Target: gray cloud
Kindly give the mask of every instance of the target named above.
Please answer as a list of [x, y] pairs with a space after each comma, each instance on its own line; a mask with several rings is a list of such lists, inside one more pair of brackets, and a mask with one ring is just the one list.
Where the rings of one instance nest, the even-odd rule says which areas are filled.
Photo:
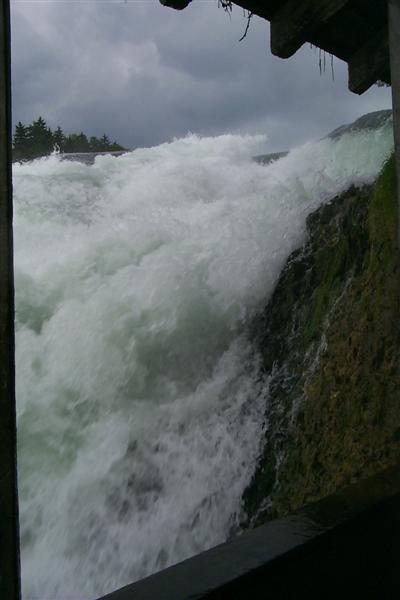
[[329, 63], [325, 73], [319, 74], [318, 56], [311, 48], [303, 47], [291, 60], [283, 61], [272, 56], [269, 50], [269, 24], [253, 17], [247, 39], [238, 43], [246, 24], [242, 11], [235, 9], [231, 19], [218, 7], [216, 0], [196, 0], [182, 13], [161, 7], [158, 0], [130, 1], [36, 1], [13, 0], [12, 8], [14, 120], [29, 122], [40, 114], [54, 127], [60, 122], [67, 132], [82, 130], [91, 135], [100, 135], [104, 132], [129, 147], [155, 144], [190, 131], [212, 136], [227, 131], [269, 134], [269, 149], [282, 149], [325, 134], [329, 130], [366, 112], [390, 106], [390, 90], [375, 87], [359, 98], [347, 91], [347, 67], [338, 60], [334, 60], [335, 82], [331, 76]]

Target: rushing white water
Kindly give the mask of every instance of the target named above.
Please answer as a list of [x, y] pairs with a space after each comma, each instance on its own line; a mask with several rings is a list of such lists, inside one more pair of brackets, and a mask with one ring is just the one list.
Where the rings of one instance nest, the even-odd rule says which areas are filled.
[[226, 136], [202, 139], [194, 136], [119, 157], [98, 157], [93, 167], [53, 157], [14, 167], [15, 205], [17, 333], [16, 339], [19, 461], [23, 594], [25, 600], [81, 600], [98, 596], [225, 540], [239, 519], [242, 494], [251, 477], [262, 440], [266, 385], [260, 374], [258, 358], [246, 336], [246, 327], [255, 313], [265, 304], [288, 254], [303, 241], [307, 213], [352, 184], [374, 179], [393, 144], [390, 125], [375, 131], [357, 133], [306, 145], [267, 167], [251, 161], [251, 156], [263, 152], [266, 141], [261, 137]]

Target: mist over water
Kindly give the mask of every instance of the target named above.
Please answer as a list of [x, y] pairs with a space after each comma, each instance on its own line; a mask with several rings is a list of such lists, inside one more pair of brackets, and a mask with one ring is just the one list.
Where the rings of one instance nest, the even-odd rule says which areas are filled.
[[262, 442], [268, 383], [261, 374], [259, 359], [246, 333], [253, 316], [265, 305], [287, 256], [304, 241], [306, 215], [351, 184], [374, 180], [393, 145], [391, 126], [387, 125], [378, 130], [346, 134], [337, 139], [307, 144], [268, 166], [259, 165], [250, 158], [266, 150], [263, 136], [188, 137], [150, 149], [140, 149], [120, 157], [100, 156], [91, 166], [50, 157], [14, 167], [17, 391], [23, 598], [29, 600], [84, 600], [99, 596], [226, 540], [240, 520], [242, 494], [253, 473]]

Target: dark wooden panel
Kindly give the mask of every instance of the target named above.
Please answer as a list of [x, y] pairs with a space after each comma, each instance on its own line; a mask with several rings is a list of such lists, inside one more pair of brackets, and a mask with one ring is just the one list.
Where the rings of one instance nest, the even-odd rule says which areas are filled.
[[160, 0], [160, 3], [165, 6], [173, 8], [178, 10], [182, 10], [188, 6], [192, 0]]
[[397, 181], [398, 223], [397, 221], [398, 232], [398, 245], [400, 250], [400, 0], [389, 0], [388, 4], [389, 10], [389, 29], [390, 51], [390, 60], [392, 87], [393, 111], [395, 145], [396, 159]]
[[11, 145], [10, 46], [9, 0], [2, 0], [0, 7], [0, 599], [14, 600], [19, 598], [19, 555], [16, 482], [16, 442], [14, 374], [14, 309], [12, 221]]
[[309, 38], [310, 34], [315, 31], [330, 19], [347, 4], [348, 0], [304, 0], [300, 2], [297, 0], [287, 0], [283, 5], [273, 16], [271, 20], [271, 47], [272, 53], [282, 58], [287, 58], [294, 54]]
[[331, 19], [320, 27], [310, 35], [309, 41], [314, 45], [328, 52], [341, 59], [346, 61], [378, 31], [386, 26], [387, 19], [378, 19], [372, 23], [367, 17], [369, 14], [361, 10], [356, 10], [354, 3], [352, 2], [343, 7], [343, 9], [333, 15]]
[[235, 0], [234, 3], [235, 4], [247, 11], [267, 20], [271, 20], [272, 17], [281, 6], [284, 0]]
[[105, 596], [102, 600], [243, 600], [316, 598], [346, 598], [350, 589], [356, 590], [353, 598], [392, 598], [392, 592], [398, 589], [398, 571], [400, 567], [400, 555], [398, 551], [398, 541], [400, 534], [400, 466], [348, 487], [344, 490], [283, 519], [273, 521], [246, 533], [237, 538], [136, 583]]
[[384, 79], [389, 59], [388, 29], [385, 27], [370, 38], [364, 46], [360, 47], [350, 59], [348, 63], [349, 73], [349, 89], [355, 93], [362, 94], [372, 85], [378, 80]]
[[[245, 0], [234, 0], [233, 4], [245, 9], [251, 13], [271, 22], [271, 48], [273, 53], [283, 58], [289, 58], [304, 42], [309, 42], [322, 50], [348, 63], [362, 47], [364, 52], [370, 52], [370, 39], [387, 25], [387, 5], [386, 0]], [[355, 90], [367, 89], [378, 79], [390, 82], [388, 51], [384, 63], [384, 51], [379, 53], [374, 64], [374, 73], [369, 77], [363, 76], [363, 83], [356, 81], [358, 75], [352, 74], [361, 72], [359, 66], [352, 65], [350, 79]], [[189, 0], [159, 0], [164, 4], [181, 8], [189, 3]], [[355, 59], [355, 65], [361, 64], [361, 52]]]

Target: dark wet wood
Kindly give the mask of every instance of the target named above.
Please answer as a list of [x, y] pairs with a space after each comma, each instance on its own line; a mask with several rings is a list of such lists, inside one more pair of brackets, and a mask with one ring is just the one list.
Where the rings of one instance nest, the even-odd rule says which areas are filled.
[[[348, 62], [349, 76], [349, 88], [353, 93], [362, 94], [377, 81], [388, 66], [389, 62], [389, 52], [388, 29], [386, 26], [372, 37], [360, 48], [356, 52]], [[387, 75], [385, 79], [389, 79]]]
[[[355, 60], [356, 67], [352, 68], [351, 79], [355, 81], [354, 86], [357, 91], [373, 84], [379, 79], [390, 84], [390, 71], [388, 53], [386, 51], [386, 60], [376, 60], [374, 64], [373, 75], [361, 77], [357, 72], [361, 72], [366, 64], [361, 61], [361, 53], [354, 59], [357, 52], [363, 49], [365, 53], [369, 53], [369, 46], [377, 31], [383, 31], [387, 24], [387, 9], [386, 0], [233, 0], [233, 4], [253, 14], [271, 22], [271, 51], [282, 58], [290, 57], [303, 43], [308, 42], [326, 52], [347, 62]], [[162, 4], [181, 9], [195, 0], [159, 0]]]
[[300, 2], [297, 0], [288, 0], [283, 3], [281, 8], [275, 12], [271, 20], [271, 50], [273, 54], [283, 58], [287, 58], [293, 55], [310, 37], [319, 28], [327, 22], [348, 3], [348, 0], [304, 0]]
[[179, 10], [186, 8], [191, 1], [192, 0], [160, 0], [161, 4], [165, 6], [173, 8]]
[[400, 468], [396, 467], [358, 483], [286, 517], [244, 533], [235, 539], [106, 596], [102, 600], [227, 600], [306, 599], [371, 598], [394, 598], [398, 596], [398, 573], [400, 566], [398, 543], [400, 532]]
[[9, 0], [2, 0], [0, 7], [0, 599], [15, 600], [19, 598], [19, 553], [16, 481], [16, 430], [14, 380], [14, 304], [12, 222], [11, 142], [11, 109]]
[[389, 0], [388, 4], [389, 18], [389, 34], [390, 56], [392, 87], [393, 111], [394, 131], [396, 158], [398, 205], [398, 243], [400, 249], [400, 0]]

